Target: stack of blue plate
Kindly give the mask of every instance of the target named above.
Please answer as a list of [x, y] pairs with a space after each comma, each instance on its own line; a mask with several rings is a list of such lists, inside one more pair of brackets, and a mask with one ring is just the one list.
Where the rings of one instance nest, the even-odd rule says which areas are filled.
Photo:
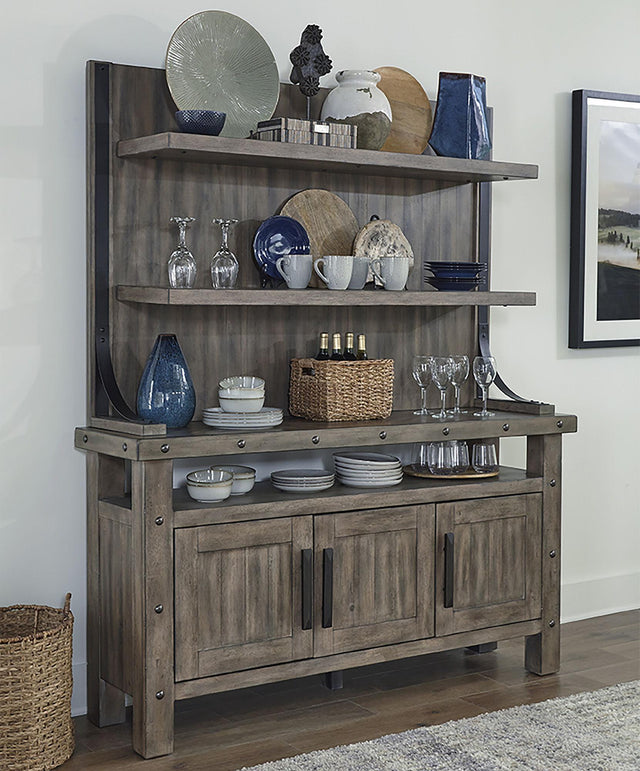
[[487, 263], [446, 261], [424, 261], [424, 268], [433, 275], [425, 275], [425, 282], [442, 291], [468, 291], [477, 288], [484, 280], [484, 274], [487, 268]]

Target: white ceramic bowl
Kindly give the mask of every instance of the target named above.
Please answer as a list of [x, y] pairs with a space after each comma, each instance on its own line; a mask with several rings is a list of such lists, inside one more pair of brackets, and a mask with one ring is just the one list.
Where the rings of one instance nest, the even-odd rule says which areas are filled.
[[254, 376], [233, 376], [222, 379], [219, 383], [219, 387], [222, 389], [231, 388], [259, 388], [264, 389], [265, 383], [264, 379]]
[[260, 397], [264, 396], [265, 392], [264, 388], [243, 388], [240, 387], [236, 388], [218, 388], [218, 395], [229, 398], [234, 397], [239, 397], [243, 398], [252, 397]]
[[190, 496], [196, 501], [208, 503], [222, 501], [230, 496], [233, 482], [233, 473], [215, 468], [209, 468], [191, 472], [187, 474], [187, 490]]
[[219, 394], [219, 405], [225, 412], [240, 413], [255, 413], [260, 412], [264, 404], [265, 399], [265, 395], [257, 396], [250, 396], [228, 397]]
[[216, 466], [212, 466], [211, 469], [222, 470], [227, 471], [233, 474], [233, 478], [231, 490], [231, 495], [238, 495], [250, 492], [254, 488], [256, 474], [256, 470], [250, 467], [239, 465], [221, 465]]

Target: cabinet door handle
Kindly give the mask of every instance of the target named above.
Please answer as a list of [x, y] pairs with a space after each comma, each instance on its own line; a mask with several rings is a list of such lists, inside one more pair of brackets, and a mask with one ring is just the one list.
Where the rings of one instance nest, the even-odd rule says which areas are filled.
[[333, 598], [333, 548], [327, 548], [323, 550], [323, 594], [322, 617], [322, 628], [328, 628], [332, 626]]
[[453, 606], [454, 572], [454, 532], [445, 533], [444, 554], [444, 607], [448, 608]]
[[301, 625], [303, 630], [308, 630], [312, 628], [313, 608], [313, 549], [302, 549], [302, 620]]

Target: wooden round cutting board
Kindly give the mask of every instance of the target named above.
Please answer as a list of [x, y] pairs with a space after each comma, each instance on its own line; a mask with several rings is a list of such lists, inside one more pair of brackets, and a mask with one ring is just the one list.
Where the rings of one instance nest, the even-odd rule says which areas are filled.
[[421, 154], [426, 149], [431, 131], [433, 120], [431, 104], [422, 86], [413, 76], [401, 69], [389, 66], [376, 68], [375, 71], [381, 75], [381, 80], [376, 86], [384, 92], [390, 103], [392, 111], [392, 122], [390, 134], [381, 149], [383, 151]]
[[[346, 202], [335, 194], [323, 189], [308, 189], [295, 194], [283, 206], [280, 213], [297, 220], [303, 225], [309, 237], [312, 257], [316, 258], [328, 255], [352, 255], [353, 241], [359, 229], [356, 217]], [[321, 287], [326, 286], [313, 273], [312, 286]]]
[[412, 247], [399, 226], [389, 220], [378, 220], [369, 221], [356, 235], [353, 246], [353, 253], [357, 256], [365, 256], [373, 258], [388, 256], [408, 256], [411, 260], [411, 267], [413, 267], [414, 257]]

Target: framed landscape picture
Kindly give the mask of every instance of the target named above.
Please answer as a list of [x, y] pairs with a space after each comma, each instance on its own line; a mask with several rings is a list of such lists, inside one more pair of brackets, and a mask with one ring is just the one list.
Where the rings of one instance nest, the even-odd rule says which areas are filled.
[[640, 345], [640, 96], [595, 91], [579, 90], [573, 92], [572, 128], [571, 247], [570, 265], [569, 348], [584, 348]]

